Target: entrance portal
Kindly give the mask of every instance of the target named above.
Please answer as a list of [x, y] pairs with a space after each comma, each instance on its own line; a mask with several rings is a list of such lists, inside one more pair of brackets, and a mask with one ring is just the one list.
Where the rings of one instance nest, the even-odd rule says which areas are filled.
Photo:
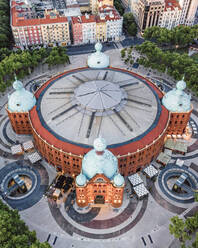
[[94, 202], [96, 204], [104, 204], [105, 202], [104, 196], [102, 195], [96, 195]]

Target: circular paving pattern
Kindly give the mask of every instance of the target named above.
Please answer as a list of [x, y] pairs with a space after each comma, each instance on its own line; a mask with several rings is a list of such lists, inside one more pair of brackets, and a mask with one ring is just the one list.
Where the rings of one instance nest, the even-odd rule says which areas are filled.
[[[4, 199], [12, 208], [20, 210], [23, 210], [31, 207], [39, 201], [42, 197], [48, 185], [49, 180], [47, 172], [43, 166], [39, 163], [35, 164], [36, 168], [35, 170], [34, 166], [32, 166], [26, 161], [22, 160], [18, 160], [18, 161], [8, 164], [0, 170], [0, 178], [1, 194]], [[9, 184], [10, 180], [16, 175], [20, 175], [27, 176], [31, 181], [31, 186], [28, 191], [28, 192], [17, 197], [10, 195], [9, 190]], [[3, 193], [8, 192], [5, 194]]]
[[[57, 208], [56, 203], [51, 199], [48, 200], [49, 207], [54, 218], [59, 226], [66, 232], [71, 236], [75, 233], [81, 236], [93, 239], [105, 239], [114, 238], [119, 236], [125, 233], [134, 227], [140, 220], [143, 216], [147, 208], [148, 198], [146, 198], [139, 202], [136, 198], [132, 199], [128, 199], [126, 206], [122, 209], [115, 209], [116, 212], [113, 217], [111, 215], [113, 210], [112, 208], [108, 210], [108, 206], [104, 206], [103, 209], [99, 207], [92, 207], [87, 211], [81, 214], [81, 210], [77, 210], [70, 202], [75, 199], [75, 192], [70, 193], [65, 204], [62, 208]], [[100, 219], [102, 215], [103, 219]]]

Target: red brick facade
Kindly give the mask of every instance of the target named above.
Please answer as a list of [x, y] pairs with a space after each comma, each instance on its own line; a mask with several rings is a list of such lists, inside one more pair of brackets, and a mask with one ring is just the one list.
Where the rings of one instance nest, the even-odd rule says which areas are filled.
[[8, 114], [12, 127], [15, 132], [15, 133], [20, 134], [31, 134], [32, 132], [32, 130], [29, 119], [29, 112], [11, 112], [7, 109], [7, 105], [6, 108], [6, 110]]
[[[161, 106], [161, 112], [157, 124], [153, 129], [149, 131], [141, 138], [116, 147], [108, 149], [118, 158], [118, 165], [121, 175], [127, 176], [140, 170], [149, 164], [162, 151], [166, 134], [183, 134], [184, 132], [192, 110], [186, 113], [169, 113], [167, 109], [163, 106]], [[33, 134], [35, 144], [38, 150], [48, 163], [56, 167], [57, 170], [61, 170], [65, 173], [72, 175], [78, 175], [81, 170], [82, 157], [92, 148], [85, 148], [82, 146], [73, 144], [59, 139], [45, 128], [42, 124], [35, 106], [28, 113], [11, 113], [8, 109], [7, 111], [14, 131], [18, 134]], [[129, 73], [137, 77], [142, 78], [154, 89], [160, 99], [162, 99], [163, 95], [161, 91], [153, 84], [148, 80], [139, 75], [126, 71]], [[39, 88], [35, 95], [37, 99], [41, 93], [50, 82], [69, 72], [63, 72], [63, 73], [47, 81], [43, 86]], [[115, 68], [118, 70], [123, 71], [125, 70]]]
[[81, 207], [85, 207], [89, 204], [111, 204], [113, 208], [114, 207], [116, 208], [121, 206], [122, 205], [124, 189], [124, 185], [121, 187], [117, 187], [106, 177], [102, 174], [98, 174], [92, 178], [85, 186], [81, 187], [80, 188], [77, 184], [76, 187], [76, 200], [77, 204]]
[[167, 134], [174, 135], [182, 135], [185, 131], [187, 124], [190, 118], [190, 116], [192, 112], [193, 108], [190, 111], [183, 113], [172, 112], [170, 115], [170, 120], [169, 125], [167, 130]]

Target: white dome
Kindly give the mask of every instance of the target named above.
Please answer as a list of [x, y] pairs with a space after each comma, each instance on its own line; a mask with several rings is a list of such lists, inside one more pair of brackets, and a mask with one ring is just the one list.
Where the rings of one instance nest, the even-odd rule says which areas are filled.
[[85, 185], [87, 180], [86, 181], [86, 177], [82, 174], [79, 174], [76, 178], [76, 184], [79, 186], [84, 186]]
[[24, 89], [22, 82], [18, 80], [15, 80], [14, 84], [13, 82], [13, 88], [16, 90], [12, 94], [8, 96], [8, 110], [12, 112], [27, 112], [33, 108], [33, 107], [36, 103], [36, 99], [32, 93]]
[[109, 56], [108, 56], [101, 52], [102, 48], [102, 44], [98, 42], [95, 46], [96, 52], [94, 53], [89, 56], [88, 55], [88, 59], [87, 63], [90, 68], [96, 68], [100, 69], [105, 68], [109, 66]]
[[[112, 179], [117, 172], [118, 168], [118, 163], [117, 159], [110, 151], [105, 149], [106, 147], [106, 143], [104, 139], [102, 138], [97, 138], [94, 142], [94, 148], [85, 155], [82, 162], [82, 173], [89, 179], [93, 178], [96, 174], [104, 174], [107, 178]], [[98, 155], [95, 151], [103, 151], [103, 154]]]
[[162, 100], [163, 105], [170, 111], [173, 112], [188, 112], [191, 108], [191, 96], [187, 94], [183, 91], [186, 87], [186, 84], [184, 80], [182, 79], [181, 81], [177, 82], [176, 86], [177, 87], [172, 90], [171, 90], [167, 93], [165, 95]]
[[124, 177], [120, 174], [116, 174], [118, 175], [115, 175], [113, 180], [115, 185], [118, 186], [122, 186], [124, 183]]

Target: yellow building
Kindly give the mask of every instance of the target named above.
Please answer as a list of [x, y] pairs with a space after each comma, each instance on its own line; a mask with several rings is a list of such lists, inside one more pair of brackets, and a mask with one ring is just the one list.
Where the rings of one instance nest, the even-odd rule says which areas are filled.
[[46, 12], [45, 14], [45, 18], [41, 19], [40, 20], [41, 24], [41, 28], [43, 39], [43, 43], [47, 45], [51, 45], [52, 46], [58, 44], [64, 46], [66, 46], [70, 44], [71, 43], [70, 40], [69, 25], [67, 17], [61, 17], [55, 12], [49, 12], [51, 13]]
[[107, 41], [107, 33], [106, 22], [105, 15], [101, 13], [100, 15], [96, 17], [96, 37], [97, 41], [101, 41], [102, 42]]

